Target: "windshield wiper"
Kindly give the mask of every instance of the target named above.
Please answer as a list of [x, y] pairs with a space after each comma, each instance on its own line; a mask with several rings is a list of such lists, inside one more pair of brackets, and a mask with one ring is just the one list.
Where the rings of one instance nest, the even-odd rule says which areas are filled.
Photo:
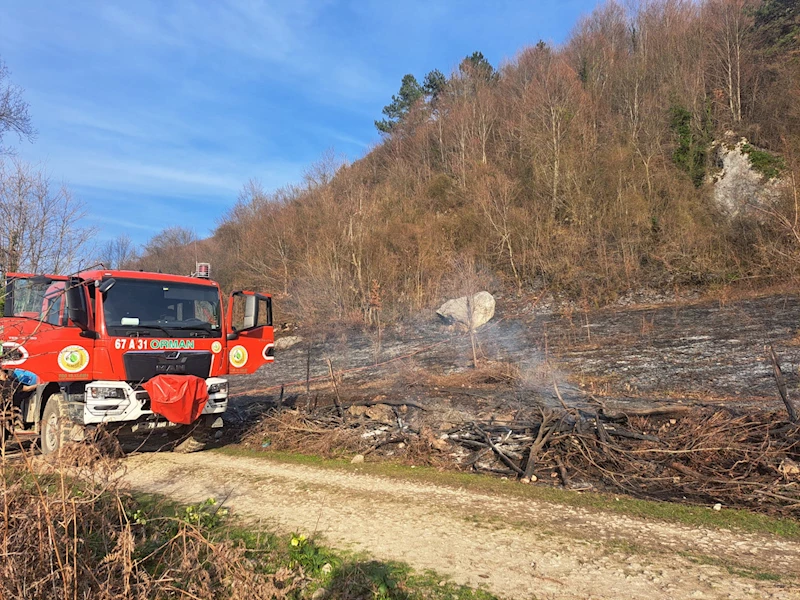
[[139, 324], [137, 325], [131, 325], [121, 326], [122, 328], [129, 329], [143, 328], [146, 329], [154, 329], [162, 331], [168, 337], [174, 337], [165, 327], [159, 325]]
[[186, 324], [178, 325], [171, 327], [175, 329], [188, 330], [198, 329], [208, 331], [214, 331], [215, 329], [213, 325], [204, 321], [199, 323]]
[[174, 329], [184, 331], [201, 331], [210, 335], [219, 330], [210, 324], [206, 322], [190, 324], [176, 326], [171, 328]]

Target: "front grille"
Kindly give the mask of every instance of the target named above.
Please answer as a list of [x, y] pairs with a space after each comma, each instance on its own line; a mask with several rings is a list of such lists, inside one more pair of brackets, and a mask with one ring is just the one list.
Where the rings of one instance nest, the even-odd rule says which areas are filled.
[[212, 356], [210, 352], [183, 351], [169, 351], [165, 352], [129, 352], [124, 354], [123, 358], [126, 374], [126, 381], [143, 382], [161, 374], [194, 375], [206, 379], [210, 374]]

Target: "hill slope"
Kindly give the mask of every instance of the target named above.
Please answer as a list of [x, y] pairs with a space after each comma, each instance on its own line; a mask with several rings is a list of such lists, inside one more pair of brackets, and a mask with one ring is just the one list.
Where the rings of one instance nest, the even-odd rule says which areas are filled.
[[[612, 300], [621, 292], [645, 287], [718, 286], [742, 280], [756, 286], [796, 276], [800, 262], [794, 174], [800, 141], [798, 34], [800, 7], [786, 0], [707, 0], [698, 3], [679, 0], [658, 0], [626, 8], [609, 1], [577, 24], [571, 37], [559, 48], [540, 42], [497, 69], [479, 53], [468, 56], [448, 77], [434, 69], [421, 80], [409, 74], [377, 125], [386, 134], [382, 143], [357, 163], [344, 166], [330, 156], [310, 169], [303, 185], [267, 194], [255, 181], [244, 186], [239, 203], [224, 219], [203, 253], [214, 261], [215, 275], [227, 286], [254, 286], [283, 295], [282, 308], [312, 322], [365, 316], [373, 306], [394, 314], [426, 308], [446, 294], [480, 288], [543, 289], [598, 305]], [[783, 181], [772, 204], [756, 213], [733, 218], [714, 201], [712, 177], [718, 170], [712, 142], [746, 135], [750, 162], [766, 177], [778, 175]], [[191, 270], [194, 252], [186, 252], [181, 264], [179, 241], [159, 240], [142, 260], [143, 266]]]

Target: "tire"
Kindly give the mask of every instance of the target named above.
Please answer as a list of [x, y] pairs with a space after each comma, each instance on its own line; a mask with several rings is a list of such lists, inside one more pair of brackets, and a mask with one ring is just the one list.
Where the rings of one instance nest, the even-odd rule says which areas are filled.
[[62, 447], [70, 442], [70, 437], [71, 423], [67, 421], [66, 410], [60, 394], [53, 394], [47, 400], [40, 424], [40, 448], [43, 455], [51, 455], [59, 452]]
[[17, 427], [22, 428], [21, 414], [18, 408], [16, 407], [10, 401], [4, 406], [2, 406], [2, 417], [0, 420], [0, 427], [2, 430], [2, 437], [3, 441], [9, 440], [14, 437], [14, 431]]
[[173, 448], [173, 452], [180, 453], [191, 453], [203, 450], [206, 446], [209, 438], [207, 429], [201, 426], [197, 426], [192, 429], [187, 437], [179, 443]]

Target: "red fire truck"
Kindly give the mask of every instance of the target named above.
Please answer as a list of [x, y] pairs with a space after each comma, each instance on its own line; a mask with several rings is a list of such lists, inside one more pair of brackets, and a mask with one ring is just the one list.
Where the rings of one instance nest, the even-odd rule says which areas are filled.
[[[274, 360], [271, 296], [247, 291], [232, 292], [224, 315], [220, 286], [208, 278], [208, 267], [203, 264], [195, 277], [97, 268], [71, 276], [6, 273], [4, 315], [0, 320], [0, 367], [8, 372], [20, 368], [35, 374], [38, 381], [34, 392], [14, 395], [14, 407], [6, 406], [3, 426], [7, 435], [38, 437], [43, 454], [55, 453], [66, 442], [83, 440], [87, 429], [104, 424], [124, 433], [143, 433], [161, 429], [206, 432], [221, 425], [228, 401], [228, 383], [224, 375], [251, 373]], [[182, 447], [196, 450], [203, 435], [193, 435]]]

